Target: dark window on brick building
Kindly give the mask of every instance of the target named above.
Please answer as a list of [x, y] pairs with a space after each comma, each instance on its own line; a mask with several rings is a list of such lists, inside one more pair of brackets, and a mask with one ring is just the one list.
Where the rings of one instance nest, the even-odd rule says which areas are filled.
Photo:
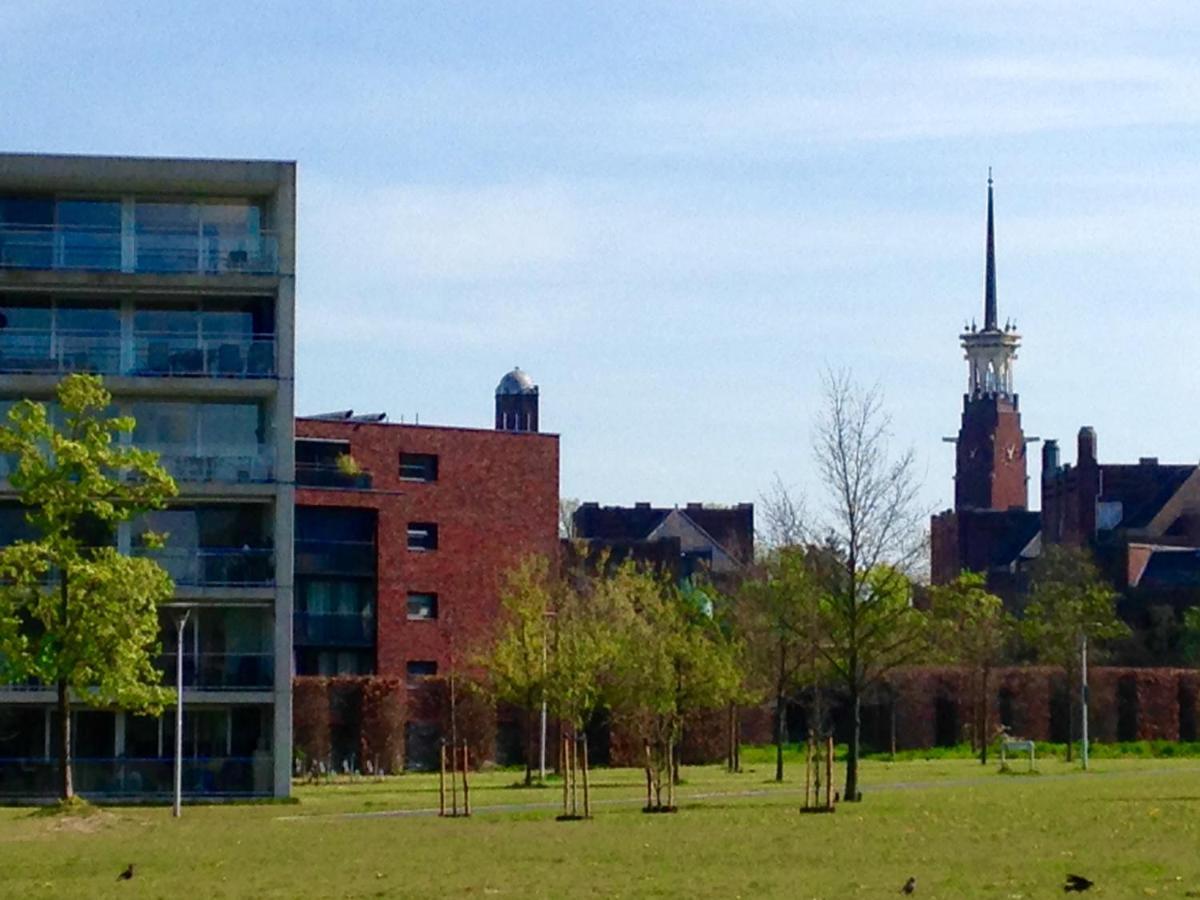
[[409, 550], [423, 551], [436, 550], [438, 546], [438, 527], [435, 523], [421, 522], [408, 523], [407, 534], [407, 545]]
[[434, 454], [410, 453], [400, 453], [400, 478], [407, 481], [430, 482], [438, 481], [438, 457]]
[[431, 620], [438, 618], [438, 597], [436, 593], [410, 592], [407, 596], [407, 618], [411, 620]]
[[413, 660], [406, 663], [406, 676], [407, 684], [411, 687], [419, 686], [424, 679], [436, 677], [438, 668], [436, 661], [429, 661]]

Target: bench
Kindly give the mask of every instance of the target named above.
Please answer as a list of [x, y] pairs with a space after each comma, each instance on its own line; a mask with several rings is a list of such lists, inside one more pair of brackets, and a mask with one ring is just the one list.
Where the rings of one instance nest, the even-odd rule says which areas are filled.
[[1001, 767], [1007, 767], [1007, 754], [1010, 752], [1023, 753], [1027, 752], [1029, 755], [1029, 770], [1034, 772], [1036, 757], [1035, 742], [1031, 740], [1009, 739], [1003, 739], [1001, 742]]

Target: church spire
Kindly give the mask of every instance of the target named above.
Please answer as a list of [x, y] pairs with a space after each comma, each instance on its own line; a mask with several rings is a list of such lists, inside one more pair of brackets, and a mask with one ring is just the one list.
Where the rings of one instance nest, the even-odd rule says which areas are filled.
[[984, 330], [998, 330], [997, 315], [995, 259], [993, 209], [993, 184], [991, 167], [989, 167], [988, 178], [986, 257], [985, 303]]

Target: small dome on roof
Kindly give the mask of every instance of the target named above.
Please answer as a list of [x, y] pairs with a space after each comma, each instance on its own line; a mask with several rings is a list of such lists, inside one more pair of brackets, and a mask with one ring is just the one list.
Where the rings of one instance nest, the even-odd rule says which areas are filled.
[[496, 395], [511, 395], [537, 393], [538, 388], [529, 375], [516, 366], [513, 370], [503, 376], [496, 389]]

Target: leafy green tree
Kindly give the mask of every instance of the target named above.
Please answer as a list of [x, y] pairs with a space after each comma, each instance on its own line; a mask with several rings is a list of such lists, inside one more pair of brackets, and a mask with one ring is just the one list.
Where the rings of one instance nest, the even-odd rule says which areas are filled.
[[1184, 613], [1182, 620], [1182, 634], [1181, 641], [1184, 658], [1193, 665], [1200, 663], [1200, 606], [1188, 608]]
[[1130, 630], [1116, 615], [1117, 594], [1099, 572], [1088, 550], [1062, 545], [1047, 545], [1031, 567], [1031, 589], [1022, 624], [1022, 633], [1041, 662], [1062, 667], [1067, 676], [1069, 697], [1069, 736], [1067, 760], [1072, 758], [1080, 675], [1082, 640], [1087, 637], [1090, 648], [1098, 654], [1104, 642], [1127, 636]]
[[550, 641], [548, 619], [554, 612], [555, 588], [549, 562], [544, 556], [530, 556], [521, 561], [516, 568], [506, 573], [501, 595], [501, 610], [494, 642], [481, 661], [490, 678], [491, 687], [497, 699], [517, 707], [523, 713], [526, 738], [525, 785], [532, 784], [534, 749], [534, 716], [546, 699], [547, 672], [550, 665]]
[[[25, 400], [14, 406], [0, 432], [0, 451], [17, 459], [9, 480], [26, 512], [32, 536], [0, 550], [0, 672], [7, 680], [33, 679], [57, 689], [58, 721], [57, 746], [62, 800], [74, 796], [71, 750], [71, 708], [74, 694], [92, 705], [106, 705], [155, 714], [175, 695], [161, 686], [161, 675], [153, 661], [159, 649], [158, 607], [173, 595], [173, 582], [160, 565], [149, 558], [122, 556], [113, 543], [117, 526], [146, 511], [162, 508], [176, 492], [174, 481], [157, 463], [157, 455], [121, 442], [135, 428], [132, 418], [110, 416], [111, 397], [97, 376], [70, 375], [57, 386], [57, 401], [63, 424], [56, 428], [43, 404]], [[161, 546], [161, 536], [147, 535], [146, 546]]]
[[925, 553], [924, 512], [916, 506], [918, 484], [912, 451], [893, 456], [890, 451], [890, 420], [883, 410], [879, 389], [862, 389], [845, 373], [827, 372], [824, 378], [824, 406], [817, 419], [814, 437], [814, 456], [827, 497], [824, 544], [813, 558], [822, 590], [822, 652], [849, 702], [852, 725], [847, 757], [844, 800], [857, 801], [862, 699], [894, 667], [913, 661], [926, 649], [924, 616], [912, 607], [910, 578]]
[[676, 585], [626, 563], [604, 579], [600, 586], [611, 621], [616, 623], [614, 665], [609, 694], [614, 715], [628, 723], [650, 750], [652, 777], [658, 804], [662, 805], [663, 790], [667, 787], [668, 806], [675, 774], [676, 751], [685, 720], [694, 712], [724, 708], [740, 687], [736, 647], [723, 633], [709, 611], [697, 605]]
[[1002, 599], [988, 590], [985, 577], [980, 573], [965, 572], [948, 584], [935, 586], [930, 589], [930, 611], [933, 643], [945, 658], [966, 667], [970, 672], [974, 720], [973, 739], [978, 741], [981, 764], [986, 764], [989, 742], [988, 727], [990, 719], [989, 701], [991, 671], [1003, 662], [1015, 632], [1015, 620], [1006, 612]]
[[783, 751], [786, 735], [786, 711], [789, 698], [801, 687], [811, 687], [816, 695], [825, 676], [825, 664], [820, 652], [821, 633], [820, 588], [811, 569], [806, 548], [788, 546], [773, 551], [760, 565], [756, 574], [743, 583], [733, 614], [736, 630], [745, 648], [745, 658], [752, 683], [774, 701], [774, 730], [776, 749], [775, 780], [782, 782], [784, 775]]

